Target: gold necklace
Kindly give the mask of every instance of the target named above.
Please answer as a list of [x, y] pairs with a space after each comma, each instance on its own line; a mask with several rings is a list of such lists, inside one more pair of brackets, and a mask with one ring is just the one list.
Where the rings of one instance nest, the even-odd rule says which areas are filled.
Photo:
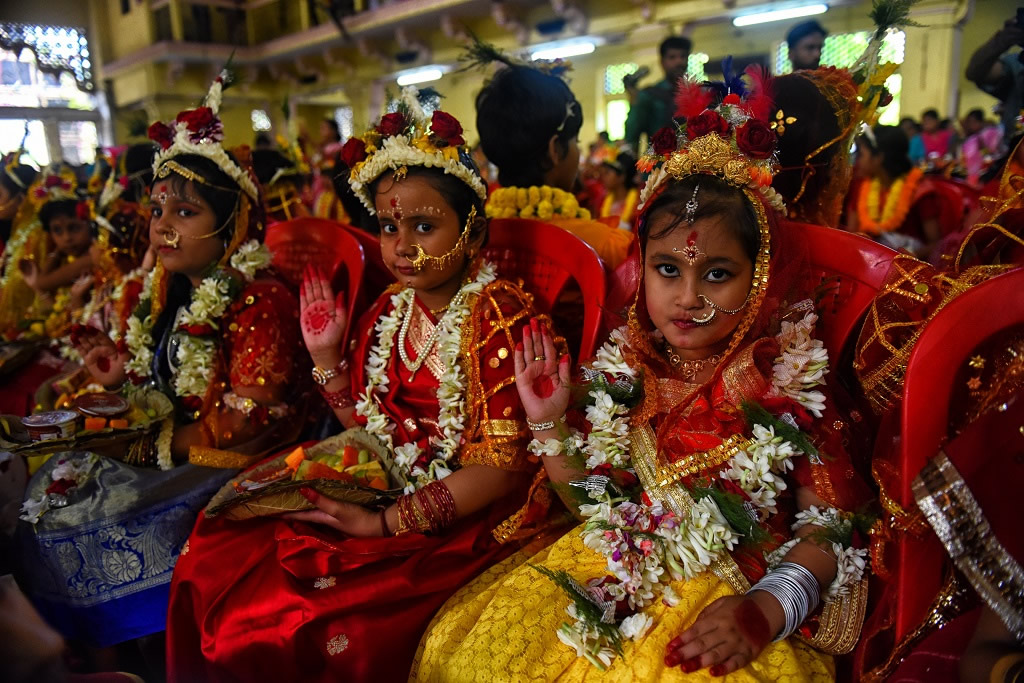
[[694, 378], [707, 367], [715, 368], [722, 360], [721, 355], [717, 354], [711, 356], [705, 359], [694, 360], [682, 359], [676, 351], [670, 345], [666, 344], [666, 351], [669, 362], [687, 381], [693, 381]]

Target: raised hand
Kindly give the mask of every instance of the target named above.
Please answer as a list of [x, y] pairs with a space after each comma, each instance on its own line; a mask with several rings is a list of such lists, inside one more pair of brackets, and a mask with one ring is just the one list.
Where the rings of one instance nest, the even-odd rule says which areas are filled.
[[524, 329], [522, 342], [517, 344], [514, 354], [514, 363], [517, 389], [528, 418], [533, 422], [540, 423], [559, 419], [564, 416], [570, 400], [570, 372], [568, 354], [558, 358], [552, 337], [547, 327], [534, 318]]
[[339, 292], [336, 297], [325, 275], [319, 268], [307, 265], [300, 293], [301, 315], [301, 326], [304, 342], [315, 364], [321, 367], [330, 368], [336, 366], [344, 356], [344, 351], [341, 347], [348, 324], [344, 292]]
[[36, 290], [40, 273], [39, 267], [33, 259], [22, 259], [18, 265], [24, 281], [31, 289]]
[[87, 295], [91, 289], [94, 283], [94, 279], [92, 275], [83, 275], [78, 278], [70, 288], [71, 304], [73, 309], [81, 309], [87, 299]]
[[109, 337], [101, 331], [91, 326], [76, 326], [71, 332], [71, 342], [83, 359], [83, 363], [95, 379], [106, 387], [113, 387], [121, 385], [126, 379], [125, 365], [128, 359], [128, 354], [119, 353], [115, 344]]

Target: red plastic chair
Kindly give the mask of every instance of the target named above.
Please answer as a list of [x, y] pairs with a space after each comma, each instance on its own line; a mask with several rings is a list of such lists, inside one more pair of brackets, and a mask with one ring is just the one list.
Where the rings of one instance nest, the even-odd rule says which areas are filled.
[[806, 245], [811, 274], [825, 291], [825, 296], [819, 303], [820, 323], [818, 333], [834, 362], [838, 360], [846, 344], [859, 330], [861, 321], [886, 276], [896, 252], [871, 240], [842, 230], [784, 220], [782, 228], [790, 232], [792, 241]]
[[[905, 377], [901, 417], [901, 432], [899, 463], [900, 483], [897, 501], [906, 512], [913, 512], [917, 507], [911, 486], [914, 479], [928, 460], [936, 455], [947, 436], [950, 404], [956, 372], [970, 353], [983, 341], [1007, 328], [1024, 323], [1024, 268], [998, 276], [975, 286], [948, 304], [923, 330], [909, 359]], [[895, 636], [898, 642], [921, 623], [942, 581], [944, 550], [937, 540], [931, 537], [919, 539], [907, 534], [898, 546], [897, 553]]]
[[268, 228], [265, 241], [273, 256], [273, 264], [291, 284], [297, 287], [301, 285], [305, 265], [313, 264], [330, 274], [331, 283], [336, 289], [344, 287], [347, 294], [349, 320], [355, 320], [363, 304], [361, 295], [365, 266], [365, 254], [359, 240], [335, 222], [323, 219], [306, 217], [273, 224]]
[[605, 266], [594, 249], [571, 233], [557, 226], [535, 220], [511, 218], [490, 220], [489, 241], [483, 251], [484, 257], [496, 264], [501, 277], [522, 280], [527, 291], [532, 294], [538, 311], [549, 313], [572, 278], [583, 294], [583, 320], [577, 359], [586, 359], [592, 356], [596, 348], [600, 331], [607, 287]]

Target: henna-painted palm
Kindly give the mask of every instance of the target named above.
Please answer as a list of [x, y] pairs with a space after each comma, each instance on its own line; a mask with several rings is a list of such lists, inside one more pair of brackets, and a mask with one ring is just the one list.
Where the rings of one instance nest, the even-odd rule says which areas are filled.
[[570, 375], [568, 354], [558, 358], [550, 331], [536, 319], [532, 319], [530, 325], [524, 327], [522, 343], [517, 344], [514, 354], [514, 363], [517, 389], [526, 413], [532, 422], [543, 422], [558, 419], [564, 415], [570, 400]]
[[108, 387], [118, 386], [126, 380], [125, 366], [130, 354], [121, 354], [109, 336], [94, 327], [86, 326], [73, 335], [74, 346], [83, 359], [83, 363], [95, 380]]
[[301, 325], [304, 342], [314, 362], [321, 367], [334, 367], [344, 356], [344, 351], [341, 347], [348, 323], [344, 292], [340, 292], [335, 296], [328, 280], [319, 268], [307, 265], [300, 293], [301, 315]]

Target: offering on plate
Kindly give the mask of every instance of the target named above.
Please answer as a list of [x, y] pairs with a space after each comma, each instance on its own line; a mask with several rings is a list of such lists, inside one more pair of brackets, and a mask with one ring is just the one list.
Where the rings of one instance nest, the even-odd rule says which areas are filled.
[[311, 488], [331, 499], [360, 505], [374, 509], [385, 507], [401, 494], [401, 489], [390, 489], [387, 471], [387, 450], [376, 438], [360, 429], [353, 429], [306, 448], [301, 447], [265, 462], [240, 474], [222, 488], [211, 500], [205, 513], [208, 518], [219, 515], [238, 520], [315, 508], [299, 491], [303, 488]]

